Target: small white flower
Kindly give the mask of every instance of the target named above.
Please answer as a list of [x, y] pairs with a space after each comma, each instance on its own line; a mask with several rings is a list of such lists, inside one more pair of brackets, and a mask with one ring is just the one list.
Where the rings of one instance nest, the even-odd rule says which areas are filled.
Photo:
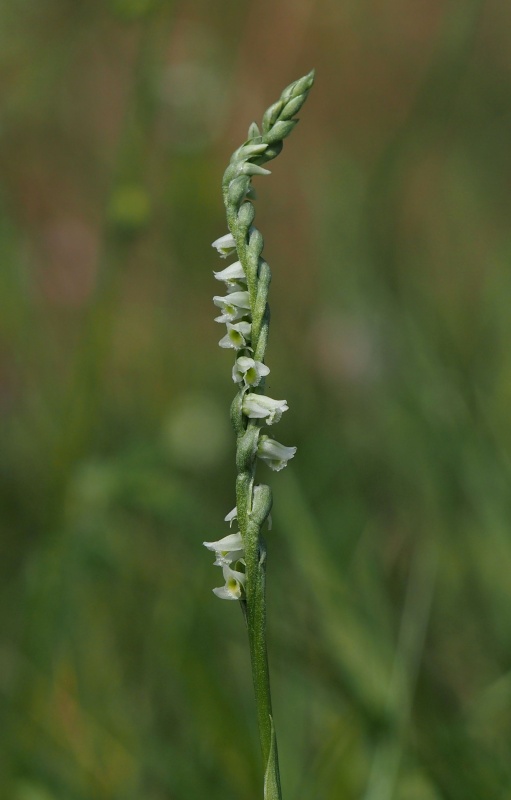
[[257, 454], [261, 459], [265, 461], [272, 470], [279, 471], [285, 467], [290, 459], [295, 455], [297, 447], [288, 447], [283, 445], [277, 441], [266, 436], [262, 435], [259, 439], [258, 443]]
[[250, 307], [249, 293], [246, 291], [237, 291], [229, 294], [225, 297], [217, 296], [213, 296], [213, 301], [216, 306], [222, 309], [223, 313], [221, 316], [215, 318], [215, 321], [223, 323], [228, 322], [232, 322], [247, 314]]
[[227, 323], [227, 333], [219, 342], [219, 346], [223, 348], [231, 348], [237, 350], [247, 347], [247, 340], [250, 340], [251, 332], [251, 324], [245, 321], [240, 322], [235, 324]]
[[245, 394], [243, 401], [243, 413], [250, 418], [262, 419], [266, 418], [267, 424], [270, 425], [279, 421], [284, 411], [288, 410], [288, 406], [286, 400], [275, 400], [266, 396], [253, 393]]
[[238, 518], [237, 517], [237, 507], [235, 506], [226, 516], [223, 521], [229, 522], [230, 527], [231, 526], [233, 521]]
[[217, 239], [212, 243], [212, 247], [213, 247], [217, 250], [221, 257], [225, 258], [232, 254], [235, 251], [236, 247], [234, 238], [232, 234], [228, 233]]
[[237, 261], [220, 271], [215, 271], [213, 272], [215, 279], [226, 282], [227, 286], [241, 282], [239, 281], [246, 283], [246, 276], [240, 261]]
[[228, 565], [223, 565], [223, 574], [225, 581], [225, 585], [222, 587], [214, 588], [213, 593], [221, 599], [232, 600], [239, 600], [243, 592], [246, 579], [245, 574], [231, 569]]
[[257, 386], [261, 381], [262, 377], [268, 375], [271, 370], [263, 363], [255, 360], [249, 357], [241, 356], [236, 361], [233, 367], [232, 374], [232, 378], [234, 382], [239, 383], [244, 382], [246, 386]]
[[215, 553], [216, 557], [214, 564], [220, 566], [228, 565], [241, 559], [244, 557], [244, 551], [242, 539], [240, 532], [235, 534], [230, 534], [220, 540], [213, 542], [203, 542], [204, 546]]

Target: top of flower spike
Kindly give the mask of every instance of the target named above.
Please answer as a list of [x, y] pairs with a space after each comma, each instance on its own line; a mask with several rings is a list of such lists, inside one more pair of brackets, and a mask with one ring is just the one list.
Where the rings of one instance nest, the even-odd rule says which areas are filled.
[[[267, 109], [262, 119], [262, 141], [267, 144], [273, 144], [279, 139], [283, 139], [290, 133], [297, 121], [292, 119], [302, 107], [314, 82], [315, 73], [312, 69], [311, 72], [294, 82], [284, 89], [279, 100]], [[290, 122], [294, 124], [289, 128], [282, 127]]]
[[267, 172], [257, 172], [252, 168], [260, 166], [278, 156], [282, 148], [283, 141], [291, 132], [299, 120], [293, 119], [303, 105], [314, 82], [315, 71], [311, 70], [308, 74], [290, 84], [282, 92], [280, 98], [267, 109], [263, 116], [261, 131], [255, 122], [249, 126], [247, 141], [233, 153], [230, 163], [224, 175], [223, 184], [225, 190], [237, 175], [267, 174]]

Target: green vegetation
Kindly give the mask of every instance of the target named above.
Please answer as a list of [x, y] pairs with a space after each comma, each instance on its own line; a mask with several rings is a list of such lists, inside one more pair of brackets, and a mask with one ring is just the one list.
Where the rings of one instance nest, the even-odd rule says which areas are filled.
[[283, 791], [286, 800], [507, 800], [511, 790], [511, 391], [509, 82], [511, 9], [471, 1], [446, 4], [284, 3], [179, 4], [169, 1], [4, 0], [0, 7], [0, 378], [1, 482], [0, 798], [17, 800], [260, 800], [261, 766], [245, 628], [238, 605], [214, 601], [210, 555], [200, 543], [224, 536], [222, 517], [234, 504], [234, 448], [227, 410], [232, 396], [210, 304], [218, 261], [209, 244], [225, 226], [217, 185], [231, 148], [286, 83], [315, 65], [318, 78], [299, 129], [274, 167], [271, 188], [259, 180], [258, 218], [273, 271], [270, 395], [287, 399], [293, 412], [279, 422], [279, 439], [298, 445], [298, 455], [272, 484], [275, 497], [268, 575], [269, 643]]

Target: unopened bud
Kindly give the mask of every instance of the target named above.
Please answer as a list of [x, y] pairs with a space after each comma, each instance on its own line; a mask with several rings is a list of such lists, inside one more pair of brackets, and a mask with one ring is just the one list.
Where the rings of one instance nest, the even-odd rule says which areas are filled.
[[281, 99], [270, 106], [263, 115], [262, 126], [263, 133], [267, 133], [267, 132], [277, 119], [283, 107], [284, 104]]
[[265, 136], [265, 137], [269, 144], [282, 140], [289, 135], [298, 122], [298, 120], [288, 120], [284, 121], [282, 120], [277, 122]]
[[272, 507], [273, 498], [271, 488], [264, 484], [259, 484], [254, 486], [253, 492], [252, 507], [250, 514], [251, 518], [260, 528], [269, 515]]

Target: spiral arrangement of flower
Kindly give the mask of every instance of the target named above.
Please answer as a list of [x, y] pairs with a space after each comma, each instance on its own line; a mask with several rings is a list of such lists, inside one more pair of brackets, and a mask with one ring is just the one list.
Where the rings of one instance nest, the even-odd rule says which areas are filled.
[[224, 585], [213, 590], [219, 598], [240, 601], [247, 625], [263, 758], [266, 765], [264, 798], [274, 800], [281, 797], [275, 731], [273, 723], [267, 658], [265, 588], [266, 549], [262, 531], [263, 525], [271, 522], [272, 493], [270, 487], [255, 481], [257, 458], [263, 460], [275, 471], [281, 470], [296, 453], [296, 447], [288, 447], [262, 433], [263, 427], [277, 424], [288, 407], [286, 400], [276, 400], [264, 394], [265, 380], [270, 371], [264, 360], [268, 340], [269, 318], [268, 291], [271, 278], [270, 268], [262, 255], [265, 240], [254, 224], [255, 212], [252, 176], [271, 174], [263, 165], [282, 151], [283, 142], [298, 122], [294, 117], [305, 102], [314, 80], [314, 71], [286, 87], [278, 101], [271, 105], [264, 114], [261, 129], [253, 122], [249, 128], [247, 141], [233, 153], [223, 178], [223, 195], [229, 232], [212, 243], [222, 258], [235, 257], [235, 261], [213, 276], [225, 284], [227, 294], [215, 296], [213, 302], [221, 312], [215, 321], [226, 325], [226, 332], [219, 342], [220, 347], [236, 351], [231, 379], [240, 387], [231, 407], [231, 417], [237, 439], [236, 460], [238, 472], [236, 482], [236, 506], [225, 518], [230, 524], [237, 518], [239, 532], [229, 534], [217, 541], [203, 543], [216, 554], [214, 564], [222, 568]]

